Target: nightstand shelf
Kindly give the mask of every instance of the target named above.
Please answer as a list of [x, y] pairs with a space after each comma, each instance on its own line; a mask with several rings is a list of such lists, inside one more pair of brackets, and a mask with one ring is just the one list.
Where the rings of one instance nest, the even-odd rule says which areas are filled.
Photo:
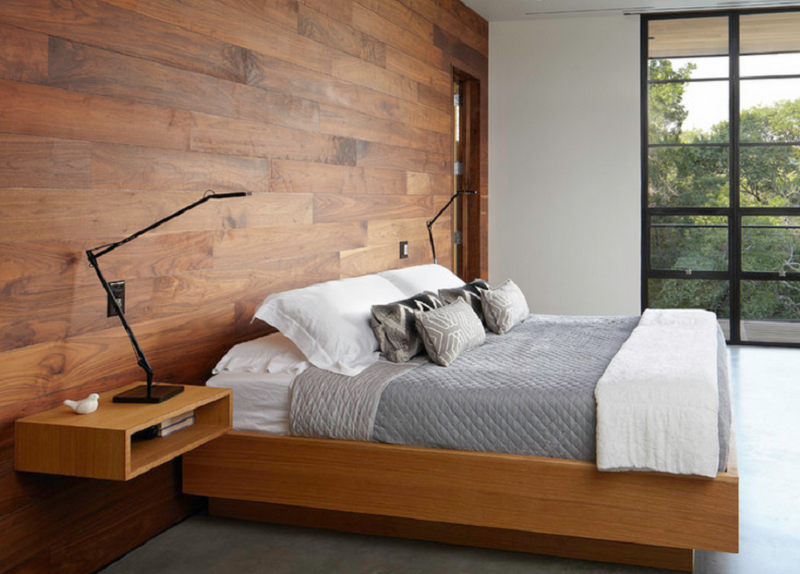
[[[165, 402], [157, 404], [129, 404], [112, 402], [113, 396], [126, 389], [117, 389], [101, 394], [99, 410], [88, 415], [77, 415], [64, 405], [51, 410], [17, 420], [15, 424], [15, 468], [22, 471], [114, 480], [129, 480], [149, 470], [224, 434], [231, 428], [231, 390], [187, 385], [182, 393]], [[192, 411], [195, 416], [195, 423], [168, 436], [144, 440], [132, 440], [133, 434], [171, 418]]]

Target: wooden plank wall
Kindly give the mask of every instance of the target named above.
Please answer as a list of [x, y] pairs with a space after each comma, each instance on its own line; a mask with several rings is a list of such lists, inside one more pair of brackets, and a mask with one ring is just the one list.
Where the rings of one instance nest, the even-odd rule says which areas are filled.
[[[0, 572], [91, 572], [198, 508], [199, 501], [181, 496], [176, 466], [168, 464], [128, 484], [18, 474], [13, 469], [13, 420], [19, 417], [141, 377], [118, 320], [106, 318], [103, 294], [82, 253], [87, 248], [121, 238], [200, 197], [205, 189], [255, 192], [252, 197], [205, 205], [100, 261], [109, 279], [127, 280], [127, 313], [161, 381], [201, 383], [227, 347], [266, 332], [266, 326], [249, 322], [255, 306], [269, 293], [321, 281], [430, 261], [424, 224], [448, 198], [451, 190], [451, 78], [453, 66], [482, 80], [482, 270], [486, 275], [487, 160], [486, 156], [488, 24], [457, 0], [1, 0], [0, 5], [0, 534]], [[440, 258], [447, 261], [448, 220], [438, 223]], [[398, 259], [399, 240], [410, 241], [410, 259]]]

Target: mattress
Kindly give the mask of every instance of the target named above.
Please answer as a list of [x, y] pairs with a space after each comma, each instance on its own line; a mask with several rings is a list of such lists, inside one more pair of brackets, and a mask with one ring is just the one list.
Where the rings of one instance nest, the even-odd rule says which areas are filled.
[[286, 373], [249, 373], [223, 372], [208, 379], [207, 386], [221, 388], [228, 388], [232, 390], [233, 408], [233, 429], [241, 431], [254, 431], [277, 435], [289, 435], [289, 416], [291, 400], [291, 390], [295, 375]]

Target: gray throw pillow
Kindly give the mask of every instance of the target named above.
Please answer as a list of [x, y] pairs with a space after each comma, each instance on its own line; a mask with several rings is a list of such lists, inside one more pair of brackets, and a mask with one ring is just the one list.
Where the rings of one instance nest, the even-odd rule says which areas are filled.
[[430, 358], [436, 363], [445, 367], [451, 364], [459, 355], [476, 348], [480, 346], [485, 342], [486, 334], [482, 323], [471, 307], [463, 299], [459, 298], [454, 302], [442, 308], [426, 312], [417, 312], [416, 317], [417, 328], [422, 338], [426, 350]]
[[530, 311], [524, 295], [518, 286], [510, 279], [498, 287], [482, 293], [482, 305], [487, 326], [491, 331], [500, 334], [504, 334], [528, 317]]
[[482, 321], [485, 322], [483, 315], [481, 293], [491, 289], [490, 284], [481, 279], [475, 279], [470, 283], [458, 288], [442, 289], [439, 290], [439, 297], [445, 305], [455, 302], [459, 298], [467, 302]]
[[424, 292], [408, 299], [388, 304], [371, 306], [372, 316], [370, 323], [383, 355], [392, 362], [401, 363], [405, 362], [424, 351], [424, 345], [418, 334], [415, 319], [415, 313], [419, 311], [427, 311], [442, 307], [443, 303], [435, 293], [429, 292]]

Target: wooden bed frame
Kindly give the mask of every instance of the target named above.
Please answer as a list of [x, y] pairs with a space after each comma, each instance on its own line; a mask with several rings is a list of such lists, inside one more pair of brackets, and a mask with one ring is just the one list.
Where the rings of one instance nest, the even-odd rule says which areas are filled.
[[547, 458], [398, 446], [372, 443], [271, 436], [258, 433], [232, 432], [184, 456], [183, 465], [183, 492], [210, 497], [210, 513], [222, 516], [465, 545], [692, 571], [695, 548], [738, 553], [738, 479], [734, 435], [727, 471], [713, 479], [654, 473], [604, 473], [597, 470], [595, 463]]

